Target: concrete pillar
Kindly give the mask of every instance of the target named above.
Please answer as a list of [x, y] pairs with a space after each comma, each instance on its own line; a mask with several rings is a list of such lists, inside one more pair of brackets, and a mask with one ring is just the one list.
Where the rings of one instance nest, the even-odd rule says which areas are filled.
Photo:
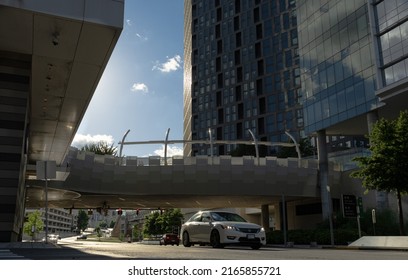
[[273, 216], [275, 225], [274, 230], [282, 230], [281, 223], [281, 208], [280, 210], [281, 204], [279, 203], [275, 203], [274, 205], [274, 209]]
[[331, 214], [331, 207], [330, 198], [331, 200], [330, 194], [328, 191], [328, 158], [326, 138], [326, 134], [325, 130], [321, 130], [317, 132], [317, 142], [318, 158], [319, 178], [319, 182], [321, 190], [321, 194], [322, 212], [323, 219], [328, 219]]
[[269, 220], [269, 205], [265, 204], [267, 205], [262, 205], [261, 207], [262, 225], [266, 232], [268, 232], [270, 231]]
[[372, 111], [367, 113], [367, 119], [368, 133], [370, 134], [372, 130], [373, 125], [377, 122], [379, 118], [378, 119], [378, 115], [377, 111]]
[[317, 132], [318, 155], [319, 175], [319, 179], [321, 191], [322, 214], [322, 218], [329, 220], [330, 231], [331, 241], [331, 245], [334, 246], [334, 237], [332, 215], [332, 208], [330, 188], [328, 184], [328, 158], [326, 138], [326, 134], [325, 130], [321, 130]]

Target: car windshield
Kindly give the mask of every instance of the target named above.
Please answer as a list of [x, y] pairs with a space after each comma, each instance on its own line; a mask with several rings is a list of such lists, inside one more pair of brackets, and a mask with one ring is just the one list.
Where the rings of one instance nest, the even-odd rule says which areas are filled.
[[228, 221], [241, 222], [245, 222], [247, 221], [237, 214], [233, 213], [219, 212], [211, 212], [211, 216], [214, 221]]

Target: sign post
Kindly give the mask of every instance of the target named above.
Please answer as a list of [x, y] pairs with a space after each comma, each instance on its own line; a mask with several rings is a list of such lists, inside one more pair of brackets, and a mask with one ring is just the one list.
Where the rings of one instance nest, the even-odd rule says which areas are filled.
[[346, 218], [356, 218], [358, 227], [359, 237], [361, 237], [360, 212], [361, 212], [360, 207], [361, 206], [362, 208], [362, 200], [359, 196], [358, 200], [354, 195], [344, 195], [342, 196], [343, 200], [343, 216]]
[[375, 237], [376, 234], [375, 228], [376, 220], [376, 213], [375, 209], [372, 209], [372, 215], [373, 231]]
[[37, 174], [37, 179], [41, 180], [45, 180], [45, 232], [45, 243], [48, 243], [48, 180], [51, 179], [55, 179], [56, 177], [56, 162], [54, 161], [37, 161], [36, 166], [37, 171], [36, 176]]

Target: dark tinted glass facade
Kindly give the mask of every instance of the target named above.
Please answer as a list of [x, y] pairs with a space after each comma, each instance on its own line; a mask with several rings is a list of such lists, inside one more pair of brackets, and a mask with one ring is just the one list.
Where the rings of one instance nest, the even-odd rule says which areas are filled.
[[326, 128], [343, 121], [368, 112], [377, 107], [377, 99], [375, 95], [376, 83], [376, 69], [372, 35], [369, 23], [368, 5], [365, 0], [297, 0], [300, 62], [305, 125], [305, 130], [307, 134]]
[[[258, 140], [275, 142], [288, 141], [285, 130], [289, 130], [298, 140], [303, 134], [303, 111], [301, 104], [297, 22], [295, 0], [273, 0], [269, 1], [251, 0], [186, 0], [185, 5], [185, 36], [184, 139], [201, 140], [209, 139], [209, 130], [215, 140], [251, 140], [249, 129], [255, 134]], [[185, 149], [185, 155], [206, 155], [210, 153], [207, 146], [194, 145]], [[214, 154], [228, 154], [236, 147], [232, 145], [214, 146]], [[276, 151], [272, 148], [267, 153], [272, 154]]]
[[400, 81], [408, 76], [408, 1], [404, 0], [387, 0], [383, 1], [378, 1], [372, 4], [376, 22], [376, 36], [379, 42], [380, 62], [380, 68], [382, 72], [382, 86], [387, 86], [393, 83]]

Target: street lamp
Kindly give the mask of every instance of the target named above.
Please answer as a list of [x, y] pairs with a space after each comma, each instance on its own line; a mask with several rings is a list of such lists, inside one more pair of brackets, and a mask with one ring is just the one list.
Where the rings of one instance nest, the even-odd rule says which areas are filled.
[[124, 135], [120, 144], [120, 150], [119, 152], [120, 162], [122, 166], [122, 153], [124, 142], [125, 139], [130, 131], [130, 129], [128, 129], [126, 133]]
[[209, 135], [210, 147], [210, 155], [212, 159], [213, 157], [213, 141], [211, 128], [209, 128], [208, 131]]
[[248, 130], [248, 131], [251, 135], [253, 139], [255, 147], [256, 157], [257, 161], [257, 165], [260, 165], [259, 159], [259, 155], [258, 144], [257, 140], [253, 132], [249, 129]]
[[164, 150], [164, 158], [165, 164], [167, 167], [167, 152], [168, 138], [170, 130], [170, 128], [168, 128], [166, 132], [164, 144], [165, 145]]
[[299, 145], [293, 135], [290, 134], [288, 130], [286, 130], [285, 133], [294, 143], [295, 144], [296, 152], [297, 152], [299, 161], [301, 160], [301, 154], [300, 150]]

